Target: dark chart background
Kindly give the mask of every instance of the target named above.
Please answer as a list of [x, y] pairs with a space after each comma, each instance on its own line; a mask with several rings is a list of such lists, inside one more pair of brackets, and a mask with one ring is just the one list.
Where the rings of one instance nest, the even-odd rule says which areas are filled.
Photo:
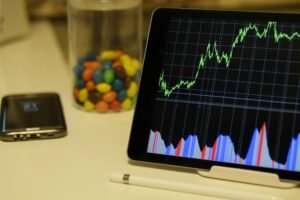
[[[188, 89], [184, 86], [173, 91], [169, 96], [165, 96], [161, 88], [158, 88], [152, 126], [152, 130], [160, 132], [166, 146], [171, 143], [176, 147], [181, 138], [186, 138], [189, 134], [197, 135], [201, 151], [206, 145], [211, 147], [220, 133], [229, 135], [233, 142], [235, 150], [241, 158], [245, 158], [255, 128], [260, 129], [265, 122], [270, 154], [271, 158], [279, 163], [285, 163], [291, 139], [297, 136], [300, 131], [300, 107], [299, 103], [300, 95], [300, 39], [296, 37], [292, 40], [282, 39], [276, 42], [274, 36], [274, 29], [268, 32], [267, 36], [260, 39], [253, 29], [249, 31], [243, 42], [238, 44], [233, 50], [233, 55], [227, 68], [225, 62], [218, 63], [216, 58], [207, 61], [204, 67], [200, 70], [199, 75], [194, 85]], [[205, 54], [209, 42], [212, 46], [216, 41], [218, 52], [230, 52], [233, 42], [239, 33], [240, 29], [249, 25], [249, 21], [218, 20], [184, 19], [171, 18], [169, 25], [163, 58], [164, 77], [169, 89], [182, 80], [193, 80], [198, 67], [201, 54]], [[277, 22], [277, 31], [290, 34], [300, 30], [300, 24]], [[261, 33], [269, 21], [260, 22], [252, 22], [256, 25]]]

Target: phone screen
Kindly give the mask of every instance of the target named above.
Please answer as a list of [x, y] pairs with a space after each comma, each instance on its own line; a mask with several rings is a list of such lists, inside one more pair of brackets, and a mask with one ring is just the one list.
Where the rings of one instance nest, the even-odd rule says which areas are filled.
[[2, 117], [1, 121], [2, 125], [2, 131], [21, 129], [35, 127], [53, 127], [58, 126], [64, 123], [64, 119], [62, 113], [62, 108], [61, 108], [58, 96], [54, 95], [32, 95], [30, 96], [9, 96], [4, 98], [2, 102]]

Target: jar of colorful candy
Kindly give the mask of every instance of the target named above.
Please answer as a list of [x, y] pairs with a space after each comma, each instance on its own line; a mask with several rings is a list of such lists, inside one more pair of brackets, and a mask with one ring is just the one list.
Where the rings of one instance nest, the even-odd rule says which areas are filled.
[[88, 111], [94, 111], [103, 112], [129, 110], [135, 105], [139, 84], [141, 72], [142, 44], [142, 0], [68, 0], [69, 43], [69, 57], [73, 75], [73, 97], [75, 105]]

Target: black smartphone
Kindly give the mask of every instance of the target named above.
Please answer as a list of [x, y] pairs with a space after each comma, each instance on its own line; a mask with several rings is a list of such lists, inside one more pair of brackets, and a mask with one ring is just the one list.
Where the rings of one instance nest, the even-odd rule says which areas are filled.
[[21, 141], [30, 140], [45, 139], [58, 138], [63, 137], [67, 135], [67, 129], [63, 112], [63, 110], [59, 95], [55, 93], [36, 93], [32, 94], [21, 94], [4, 96], [2, 99], [1, 110], [1, 117], [0, 126], [1, 130], [0, 135], [0, 140], [5, 141]]

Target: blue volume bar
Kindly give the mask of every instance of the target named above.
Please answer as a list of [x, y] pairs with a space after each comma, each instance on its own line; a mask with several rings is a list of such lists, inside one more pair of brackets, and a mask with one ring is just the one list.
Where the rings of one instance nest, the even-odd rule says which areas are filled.
[[300, 161], [299, 155], [300, 157], [300, 143], [299, 145], [300, 139], [300, 133], [297, 138], [294, 138], [292, 139], [290, 149], [288, 153], [286, 165], [287, 169], [294, 171], [296, 171], [299, 164], [296, 164], [300, 162], [299, 159]]
[[260, 166], [264, 167], [280, 169], [284, 169], [292, 171], [300, 171], [300, 133], [298, 133], [297, 137], [292, 138], [290, 144], [287, 156], [286, 163], [284, 164], [279, 163], [271, 159], [268, 146], [266, 127], [265, 122], [259, 131], [256, 127], [253, 133], [247, 153], [245, 159], [241, 158], [235, 151], [234, 145], [229, 135], [220, 134], [215, 141], [214, 145], [211, 147], [205, 145], [201, 152], [199, 145], [197, 136], [191, 134], [185, 139], [181, 137], [180, 141], [175, 148], [171, 143], [166, 146], [161, 136], [160, 132], [156, 131], [150, 131], [150, 135], [148, 143], [147, 152], [151, 153], [190, 158], [201, 159], [223, 162], [232, 163], [242, 164], [252, 166]]

